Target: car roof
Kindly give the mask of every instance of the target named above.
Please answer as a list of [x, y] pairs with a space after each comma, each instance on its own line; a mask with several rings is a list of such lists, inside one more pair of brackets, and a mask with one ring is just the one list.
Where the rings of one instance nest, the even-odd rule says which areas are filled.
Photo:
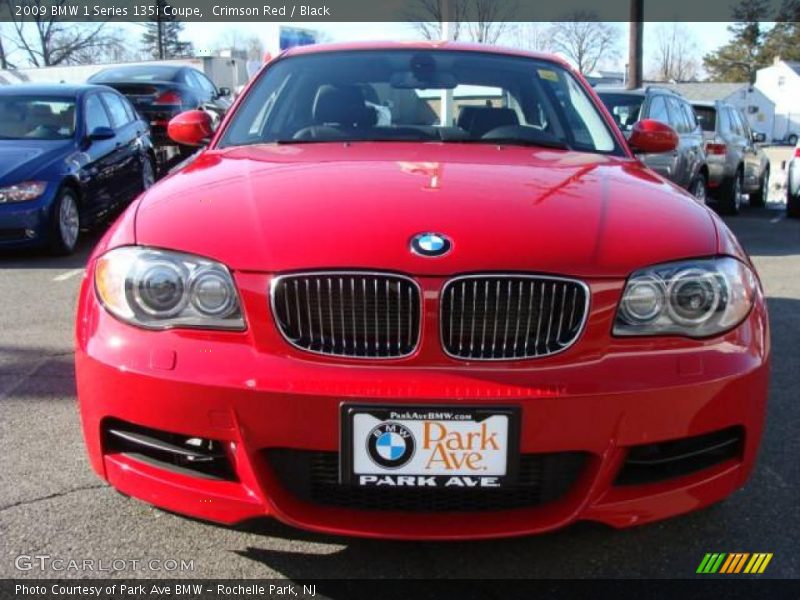
[[79, 96], [96, 89], [111, 89], [106, 86], [102, 86], [90, 84], [65, 84], [67, 83], [55, 84], [24, 83], [22, 84], [13, 84], [5, 86], [0, 86], [0, 95], [7, 96], [23, 94], [28, 95], [60, 97], [67, 96]]
[[517, 48], [451, 41], [441, 40], [437, 41], [417, 41], [403, 42], [383, 41], [347, 42], [320, 44], [293, 47], [283, 52], [280, 56], [291, 56], [329, 52], [350, 51], [386, 50], [410, 50], [447, 51], [460, 51], [515, 56], [545, 60], [556, 63], [570, 70], [573, 68], [563, 59], [552, 54], [528, 51]]

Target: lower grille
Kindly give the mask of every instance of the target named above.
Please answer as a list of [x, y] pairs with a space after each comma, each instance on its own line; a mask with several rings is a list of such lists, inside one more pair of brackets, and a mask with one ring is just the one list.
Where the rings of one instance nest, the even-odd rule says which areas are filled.
[[441, 309], [441, 336], [445, 351], [454, 358], [477, 360], [509, 360], [544, 356], [558, 352], [571, 345], [581, 333], [588, 310], [588, 290], [584, 284], [577, 281], [541, 276], [508, 275], [463, 276], [448, 282], [442, 294]]
[[708, 434], [675, 440], [631, 447], [622, 469], [615, 481], [615, 485], [635, 485], [662, 481], [690, 474], [741, 456], [744, 439], [744, 430], [740, 427], [733, 427]]
[[23, 229], [0, 229], [0, 241], [14, 241], [26, 239], [25, 230]]
[[282, 485], [296, 498], [313, 504], [363, 510], [386, 510], [423, 513], [436, 512], [479, 512], [539, 506], [559, 499], [570, 490], [587, 463], [588, 454], [579, 452], [522, 455], [516, 485], [502, 488], [465, 489], [445, 488], [363, 488], [339, 484], [339, 466], [338, 453], [280, 449], [266, 450], [267, 459]]
[[142, 427], [134, 424], [112, 419], [108, 419], [103, 422], [103, 447], [106, 454], [122, 454], [159, 468], [196, 477], [219, 480], [236, 481], [237, 479], [230, 461], [219, 441], [205, 439]]
[[419, 340], [420, 320], [420, 293], [416, 282], [405, 277], [390, 274], [347, 272], [322, 272], [301, 274], [278, 277], [273, 283], [271, 294], [273, 312], [278, 325], [285, 338], [292, 344], [304, 350], [322, 354], [360, 358], [395, 358], [409, 355], [415, 350]]

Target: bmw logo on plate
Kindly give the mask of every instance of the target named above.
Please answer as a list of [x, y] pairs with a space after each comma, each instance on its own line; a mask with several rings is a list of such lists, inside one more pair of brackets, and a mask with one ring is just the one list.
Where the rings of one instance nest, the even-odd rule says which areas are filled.
[[410, 461], [416, 450], [415, 438], [410, 430], [401, 424], [394, 422], [385, 422], [376, 426], [370, 431], [367, 442], [367, 451], [370, 458], [376, 465], [389, 469], [402, 467]]
[[442, 235], [437, 233], [421, 233], [416, 235], [412, 238], [411, 245], [412, 251], [422, 256], [433, 257], [441, 256], [449, 252], [452, 245], [449, 239]]

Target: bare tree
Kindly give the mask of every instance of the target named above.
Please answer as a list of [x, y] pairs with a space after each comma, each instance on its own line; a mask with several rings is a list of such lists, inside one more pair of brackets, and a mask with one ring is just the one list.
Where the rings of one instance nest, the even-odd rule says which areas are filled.
[[0, 69], [6, 69], [13, 68], [13, 65], [10, 64], [7, 58], [4, 41], [3, 25], [4, 24], [0, 23]]
[[[408, 10], [408, 17], [412, 21], [412, 25], [426, 40], [437, 40], [443, 38], [442, 23], [445, 21], [452, 22], [453, 26], [450, 33], [453, 40], [458, 40], [464, 32], [462, 28], [465, 16], [467, 0], [413, 0]], [[449, 1], [450, 7], [450, 14], [446, 16], [446, 5]]]
[[562, 54], [573, 63], [580, 72], [584, 74], [593, 72], [601, 60], [613, 58], [618, 55], [617, 42], [619, 35], [615, 28], [610, 24], [598, 21], [596, 13], [589, 11], [579, 11], [572, 14], [569, 20], [552, 23], [552, 49]]
[[513, 11], [514, 7], [513, 3], [505, 2], [499, 2], [495, 0], [468, 0], [466, 15], [467, 20], [466, 27], [470, 40], [478, 43], [495, 44], [501, 36], [511, 28], [507, 20]]
[[509, 43], [515, 47], [527, 50], [539, 52], [549, 52], [553, 50], [552, 43], [552, 32], [550, 27], [541, 23], [535, 22], [516, 23], [508, 34]]
[[654, 57], [653, 70], [650, 76], [659, 81], [685, 81], [695, 78], [699, 70], [699, 65], [695, 57], [698, 52], [697, 44], [690, 30], [681, 23], [673, 23], [669, 25], [663, 24], [658, 28], [656, 36], [657, 45]]
[[131, 46], [127, 36], [120, 28], [106, 29], [103, 34], [103, 43], [98, 45], [92, 45], [78, 50], [71, 56], [67, 62], [71, 64], [89, 64], [112, 63], [130, 61], [138, 59], [138, 54]]
[[109, 38], [104, 32], [106, 22], [89, 25], [63, 22], [50, 7], [67, 5], [68, 0], [60, 0], [44, 2], [40, 0], [18, 0], [14, 3], [32, 7], [30, 14], [35, 15], [24, 20], [15, 16], [11, 0], [6, 0], [10, 17], [14, 32], [11, 42], [27, 59], [34, 66], [38, 67], [72, 63], [80, 53], [84, 53], [94, 48], [99, 48], [109, 43]]

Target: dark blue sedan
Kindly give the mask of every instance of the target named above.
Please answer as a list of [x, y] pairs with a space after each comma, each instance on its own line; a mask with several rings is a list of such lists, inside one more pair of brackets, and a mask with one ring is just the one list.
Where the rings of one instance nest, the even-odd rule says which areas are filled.
[[105, 85], [16, 85], [0, 87], [0, 247], [47, 246], [56, 254], [69, 254], [74, 250], [80, 231], [95, 224], [126, 205], [155, 181], [155, 160], [148, 127], [123, 95]]

